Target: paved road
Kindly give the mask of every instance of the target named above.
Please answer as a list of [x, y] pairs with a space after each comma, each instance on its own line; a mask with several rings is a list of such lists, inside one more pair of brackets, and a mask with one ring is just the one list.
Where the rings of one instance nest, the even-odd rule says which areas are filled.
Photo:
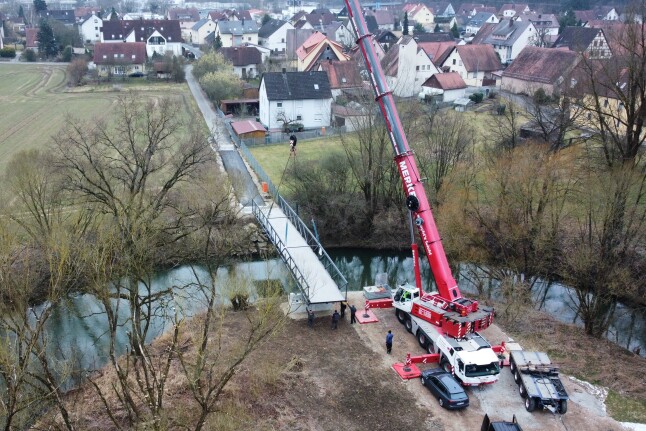
[[223, 118], [217, 115], [212, 105], [202, 90], [192, 73], [192, 66], [186, 66], [186, 80], [199, 108], [203, 115], [208, 126], [214, 141], [212, 145], [213, 150], [218, 152], [223, 162], [226, 171], [232, 183], [238, 201], [244, 206], [250, 206], [253, 199], [260, 207], [265, 204], [262, 196], [260, 196], [258, 187], [251, 176], [243, 160], [231, 139]]

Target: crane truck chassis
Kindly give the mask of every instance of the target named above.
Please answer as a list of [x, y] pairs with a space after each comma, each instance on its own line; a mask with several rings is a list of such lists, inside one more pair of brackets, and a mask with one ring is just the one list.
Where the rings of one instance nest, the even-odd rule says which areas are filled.
[[[474, 386], [493, 383], [499, 379], [500, 369], [499, 365], [500, 359], [489, 344], [478, 332], [465, 330], [460, 337], [449, 336], [442, 332], [442, 325], [460, 317], [454, 316], [445, 316], [440, 314], [437, 322], [429, 322], [425, 319], [417, 316], [422, 310], [429, 311], [434, 305], [426, 303], [420, 296], [420, 290], [407, 284], [398, 287], [393, 299], [393, 304], [397, 318], [404, 325], [406, 329], [416, 337], [420, 346], [429, 353], [440, 353], [440, 364], [447, 372], [451, 372], [464, 386]], [[483, 319], [491, 314], [487, 310], [483, 310]], [[463, 323], [468, 326], [471, 322], [467, 321]], [[440, 308], [432, 312], [444, 311]]]

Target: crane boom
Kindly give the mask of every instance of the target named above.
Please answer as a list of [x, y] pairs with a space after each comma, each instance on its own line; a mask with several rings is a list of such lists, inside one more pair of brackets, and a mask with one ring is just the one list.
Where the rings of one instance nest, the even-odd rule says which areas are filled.
[[344, 0], [347, 7], [350, 19], [358, 37], [357, 43], [363, 55], [372, 84], [375, 95], [375, 99], [379, 104], [395, 154], [395, 161], [401, 177], [406, 197], [406, 204], [413, 214], [423, 246], [430, 264], [437, 285], [439, 296], [451, 304], [453, 309], [464, 315], [477, 310], [477, 302], [463, 297], [451, 272], [437, 227], [430, 207], [413, 153], [410, 149], [400, 121], [392, 93], [388, 87], [383, 71], [372, 42], [372, 36], [369, 32], [361, 10], [359, 0]]

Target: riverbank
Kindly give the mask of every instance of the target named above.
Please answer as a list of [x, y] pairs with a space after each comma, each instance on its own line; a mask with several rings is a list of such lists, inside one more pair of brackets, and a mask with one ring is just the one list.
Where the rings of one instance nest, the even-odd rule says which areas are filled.
[[[526, 413], [507, 369], [503, 370], [500, 382], [487, 388], [469, 389], [473, 404], [463, 412], [445, 412], [417, 381], [402, 382], [390, 368], [393, 363], [404, 359], [406, 353], [422, 353], [414, 337], [410, 336], [396, 320], [391, 310], [376, 310], [381, 321], [373, 325], [349, 325], [347, 316], [337, 331], [331, 330], [329, 312], [318, 315], [313, 329], [308, 328], [305, 320], [289, 320], [276, 335], [251, 355], [226, 389], [216, 413], [211, 414], [208, 429], [229, 430], [251, 429], [262, 430], [410, 429], [440, 431], [478, 429], [484, 411], [496, 415], [496, 419], [510, 419], [514, 413], [525, 419], [521, 424], [525, 430], [621, 430], [621, 425], [604, 415], [602, 399], [594, 396], [594, 389], [569, 378], [563, 378], [573, 400], [567, 414], [562, 417], [545, 412]], [[493, 326], [485, 335], [493, 343], [499, 343], [508, 334], [526, 348], [545, 350], [562, 368], [563, 373], [610, 389], [606, 401], [608, 415], [623, 421], [646, 422], [645, 388], [641, 384], [646, 368], [646, 361], [604, 340], [589, 339], [577, 328], [559, 323], [544, 314], [522, 309], [523, 318], [517, 321], [499, 313], [497, 323], [502, 329]], [[166, 389], [167, 429], [189, 429], [197, 410], [183, 373], [175, 360], [169, 372], [172, 376]], [[80, 429], [110, 430], [114, 428], [93, 388], [83, 387], [67, 395], [65, 401]], [[389, 328], [396, 333], [394, 355], [386, 355], [383, 346], [383, 336]], [[115, 378], [109, 368], [97, 373], [95, 382], [106, 389]], [[232, 313], [225, 326], [231, 330], [245, 323], [243, 314]], [[195, 348], [191, 341], [199, 337], [189, 332], [180, 346], [189, 351]], [[235, 330], [220, 331], [225, 345], [239, 334]], [[154, 348], [162, 349], [169, 339], [164, 335], [154, 342]], [[362, 304], [361, 292], [351, 292], [352, 302]]]

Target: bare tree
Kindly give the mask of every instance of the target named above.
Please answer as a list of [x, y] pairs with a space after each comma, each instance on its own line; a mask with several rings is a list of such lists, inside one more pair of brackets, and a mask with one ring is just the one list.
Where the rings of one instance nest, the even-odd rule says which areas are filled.
[[[84, 252], [91, 258], [85, 263], [92, 278], [91, 290], [103, 303], [110, 339], [110, 361], [117, 373], [119, 383], [113, 388], [126, 409], [130, 424], [149, 419], [154, 429], [161, 428], [165, 384], [168, 378], [169, 356], [156, 357], [146, 344], [149, 340], [152, 320], [155, 316], [171, 317], [178, 326], [177, 317], [161, 306], [159, 300], [172, 293], [172, 287], [153, 292], [151, 279], [159, 254], [165, 247], [187, 237], [200, 228], [196, 214], [197, 206], [185, 205], [181, 198], [184, 185], [201, 178], [213, 157], [205, 136], [199, 129], [186, 126], [177, 115], [177, 103], [164, 99], [143, 102], [134, 95], [127, 95], [118, 100], [116, 117], [112, 126], [100, 121], [95, 125], [69, 118], [64, 128], [53, 140], [56, 164], [75, 203], [82, 204], [103, 215], [100, 227], [94, 235], [102, 240]], [[120, 312], [122, 308], [128, 311], [129, 353], [124, 366], [119, 357], [117, 346], [117, 328], [121, 325]]]
[[417, 128], [420, 133], [420, 143], [415, 147], [421, 172], [429, 178], [434, 194], [433, 199], [437, 205], [437, 195], [443, 183], [444, 179], [459, 163], [467, 160], [471, 157], [476, 142], [475, 131], [468, 123], [464, 116], [454, 111], [438, 111], [430, 110], [424, 119], [422, 125], [418, 123]]

